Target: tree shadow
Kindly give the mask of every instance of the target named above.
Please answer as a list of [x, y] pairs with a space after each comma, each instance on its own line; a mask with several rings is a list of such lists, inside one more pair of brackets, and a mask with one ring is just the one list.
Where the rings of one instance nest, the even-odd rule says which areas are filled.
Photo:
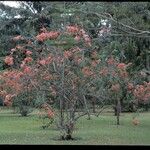
[[73, 138], [69, 140], [63, 139], [60, 137], [53, 137], [49, 139], [52, 139], [50, 140], [59, 141], [75, 141], [82, 140], [82, 138], [80, 137], [73, 137]]

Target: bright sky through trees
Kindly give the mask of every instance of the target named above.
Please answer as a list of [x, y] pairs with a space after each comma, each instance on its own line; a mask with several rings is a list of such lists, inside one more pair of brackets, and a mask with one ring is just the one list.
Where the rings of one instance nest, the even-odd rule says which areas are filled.
[[0, 1], [1, 2], [6, 5], [10, 6], [11, 7], [17, 7], [15, 8], [19, 7], [20, 3], [19, 5], [19, 2], [15, 1]]

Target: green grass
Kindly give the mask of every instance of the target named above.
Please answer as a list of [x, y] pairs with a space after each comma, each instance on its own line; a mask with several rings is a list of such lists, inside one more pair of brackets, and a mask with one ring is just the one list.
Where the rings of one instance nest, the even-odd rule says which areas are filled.
[[22, 117], [18, 114], [13, 114], [11, 110], [6, 110], [8, 109], [2, 110], [0, 107], [0, 144], [58, 144], [70, 144], [77, 145], [75, 144], [84, 145], [89, 145], [87, 144], [94, 145], [129, 145], [133, 144], [134, 145], [150, 145], [150, 113], [140, 113], [138, 117], [140, 123], [138, 126], [134, 126], [132, 123], [133, 114], [127, 113], [123, 113], [120, 118], [122, 120], [120, 121], [121, 125], [119, 126], [116, 125], [116, 118], [110, 113], [103, 113], [98, 117], [92, 116], [92, 120], [87, 120], [86, 117], [81, 118], [77, 124], [73, 135], [76, 140], [70, 141], [63, 141], [57, 140], [59, 137], [59, 132], [54, 125], [47, 129], [42, 129], [41, 127], [42, 123], [41, 122], [36, 115], [32, 114], [28, 117]]

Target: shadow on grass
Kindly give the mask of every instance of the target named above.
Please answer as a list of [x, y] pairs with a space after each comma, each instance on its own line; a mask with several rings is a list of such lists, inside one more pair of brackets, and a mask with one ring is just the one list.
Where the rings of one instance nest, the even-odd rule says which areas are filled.
[[74, 137], [70, 140], [62, 140], [62, 138], [58, 137], [51, 137], [50, 139], [54, 141], [79, 141], [83, 139], [84, 138], [78, 137]]

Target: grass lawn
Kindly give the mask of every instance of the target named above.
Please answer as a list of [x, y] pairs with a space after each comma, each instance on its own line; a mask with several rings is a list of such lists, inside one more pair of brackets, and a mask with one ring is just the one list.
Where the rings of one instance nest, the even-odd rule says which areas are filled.
[[76, 128], [74, 132], [73, 137], [77, 140], [69, 141], [62, 141], [58, 140], [59, 136], [59, 132], [54, 125], [46, 129], [41, 128], [42, 123], [41, 122], [36, 115], [32, 114], [27, 117], [20, 117], [20, 115], [12, 113], [12, 110], [4, 110], [0, 108], [0, 144], [41, 144], [39, 145], [46, 144], [52, 144], [50, 145], [56, 144], [56, 145], [60, 144], [87, 145], [124, 145], [150, 145], [150, 112], [146, 113], [140, 113], [138, 117], [140, 123], [138, 126], [134, 126], [132, 123], [133, 114], [127, 113], [123, 113], [120, 118], [121, 118], [121, 126], [114, 125], [116, 124], [116, 118], [110, 113], [103, 113], [98, 117], [92, 116], [92, 120], [87, 120], [86, 117], [80, 118], [76, 125]]

